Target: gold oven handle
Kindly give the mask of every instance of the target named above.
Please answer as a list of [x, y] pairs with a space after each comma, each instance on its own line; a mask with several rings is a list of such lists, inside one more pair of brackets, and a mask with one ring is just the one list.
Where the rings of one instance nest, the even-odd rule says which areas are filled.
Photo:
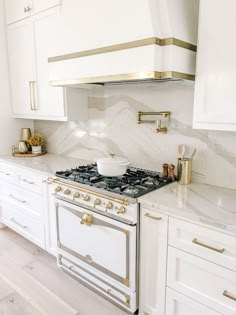
[[83, 215], [83, 216], [80, 222], [80, 224], [84, 225], [82, 224], [84, 224], [88, 226], [92, 225], [93, 223], [93, 215], [86, 213], [84, 214]]

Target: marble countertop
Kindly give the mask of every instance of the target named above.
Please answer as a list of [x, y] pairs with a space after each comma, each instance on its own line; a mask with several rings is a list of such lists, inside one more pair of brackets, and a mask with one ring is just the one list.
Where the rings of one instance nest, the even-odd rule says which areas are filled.
[[236, 190], [233, 190], [215, 186], [197, 183], [185, 186], [179, 184], [175, 182], [160, 189], [147, 194], [139, 198], [139, 202], [144, 205], [152, 208], [155, 210], [184, 219], [200, 222], [211, 226], [215, 228], [222, 229], [231, 233], [236, 233]]
[[[197, 183], [186, 186], [180, 185], [176, 182], [138, 198], [140, 203], [153, 209], [179, 218], [200, 222], [225, 231], [236, 234], [236, 190], [233, 190], [215, 186]], [[50, 154], [49, 153], [45, 155], [31, 158], [15, 157], [8, 155], [4, 156], [0, 156], [0, 161], [27, 169], [35, 171], [47, 176], [53, 176], [57, 170], [63, 170], [85, 164], [91, 163], [91, 161], [67, 157], [62, 155]]]
[[24, 168], [29, 170], [33, 170], [48, 176], [49, 175], [51, 176], [55, 174], [56, 171], [64, 170], [81, 165], [91, 163], [91, 161], [87, 161], [80, 159], [72, 158], [61, 155], [47, 153], [47, 154], [41, 156], [35, 157], [14, 157], [10, 155], [4, 155], [0, 156], [0, 161], [3, 162]]

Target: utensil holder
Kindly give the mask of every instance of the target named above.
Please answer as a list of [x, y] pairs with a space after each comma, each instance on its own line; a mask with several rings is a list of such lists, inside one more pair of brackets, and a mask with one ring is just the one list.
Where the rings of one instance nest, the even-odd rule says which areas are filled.
[[187, 158], [181, 159], [179, 157], [178, 161], [177, 172], [177, 181], [182, 185], [186, 185], [191, 184], [192, 180], [192, 160]]

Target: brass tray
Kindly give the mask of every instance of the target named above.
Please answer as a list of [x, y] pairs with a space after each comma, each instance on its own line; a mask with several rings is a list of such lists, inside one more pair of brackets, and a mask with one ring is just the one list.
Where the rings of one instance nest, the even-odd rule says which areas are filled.
[[35, 153], [29, 152], [25, 153], [21, 153], [16, 151], [17, 152], [12, 152], [12, 155], [16, 157], [35, 157], [44, 155], [48, 152]]

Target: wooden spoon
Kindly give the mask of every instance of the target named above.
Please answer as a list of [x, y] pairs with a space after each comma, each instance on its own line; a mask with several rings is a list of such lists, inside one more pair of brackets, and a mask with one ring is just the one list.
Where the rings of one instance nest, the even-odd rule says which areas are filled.
[[193, 159], [196, 153], [197, 149], [195, 148], [194, 148], [191, 155], [190, 160], [194, 160]]
[[178, 151], [180, 155], [181, 160], [185, 159], [184, 158], [185, 150], [185, 145], [184, 144], [180, 144], [178, 147]]

